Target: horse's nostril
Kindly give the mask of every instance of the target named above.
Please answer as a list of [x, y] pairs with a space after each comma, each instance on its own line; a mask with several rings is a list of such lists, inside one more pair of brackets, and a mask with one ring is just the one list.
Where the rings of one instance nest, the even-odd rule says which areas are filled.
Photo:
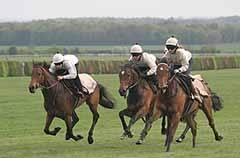
[[117, 90], [119, 91], [120, 96], [125, 96], [126, 92], [126, 90], [122, 89]]
[[29, 88], [28, 88], [30, 93], [34, 93], [35, 91], [34, 92], [34, 87], [33, 86], [29, 86]]

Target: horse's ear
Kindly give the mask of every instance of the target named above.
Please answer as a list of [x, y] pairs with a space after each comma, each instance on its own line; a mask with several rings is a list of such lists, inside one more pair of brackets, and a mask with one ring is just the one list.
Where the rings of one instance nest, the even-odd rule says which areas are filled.
[[168, 62], [167, 58], [159, 58], [159, 63], [164, 63], [169, 64], [169, 60]]
[[45, 60], [42, 64], [43, 68], [48, 69], [50, 66]]

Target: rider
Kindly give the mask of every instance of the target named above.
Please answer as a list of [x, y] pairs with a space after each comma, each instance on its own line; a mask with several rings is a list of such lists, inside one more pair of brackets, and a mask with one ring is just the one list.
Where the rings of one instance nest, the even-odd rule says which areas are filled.
[[189, 87], [191, 92], [188, 92], [188, 95], [191, 96], [192, 99], [196, 98], [197, 100], [201, 101], [200, 97], [196, 93], [195, 89], [193, 86], [192, 82], [192, 78], [189, 76], [191, 72], [192, 68], [192, 55], [190, 51], [186, 50], [181, 46], [179, 44], [177, 38], [176, 38], [173, 36], [171, 36], [171, 37], [167, 39], [166, 44], [165, 53], [162, 58], [162, 59], [166, 59], [173, 67], [170, 68], [172, 69], [174, 74], [181, 73], [187, 76], [185, 77], [183, 76], [187, 83], [188, 87]]
[[87, 93], [83, 91], [82, 86], [80, 79], [78, 75], [78, 68], [77, 70], [78, 64], [78, 58], [74, 55], [64, 55], [64, 56], [58, 52], [53, 56], [52, 61], [52, 62], [49, 69], [50, 72], [57, 75], [57, 78], [59, 81], [65, 79], [70, 81], [71, 85], [74, 90], [75, 93], [81, 97], [82, 97]]
[[157, 91], [156, 82], [157, 84], [156, 75], [156, 71], [157, 67], [156, 60], [157, 60], [155, 56], [153, 54], [149, 54], [149, 53], [143, 51], [142, 47], [137, 43], [133, 45], [130, 50], [131, 55], [129, 59], [129, 61], [133, 61], [140, 62], [140, 61], [146, 64], [149, 68], [149, 69], [145, 74], [141, 74], [142, 77], [146, 79], [154, 93], [158, 92]]

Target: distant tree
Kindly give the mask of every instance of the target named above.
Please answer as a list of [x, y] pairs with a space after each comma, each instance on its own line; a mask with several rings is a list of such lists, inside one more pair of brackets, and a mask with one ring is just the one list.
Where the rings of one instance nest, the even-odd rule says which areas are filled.
[[66, 55], [64, 54], [68, 54], [68, 49], [66, 48], [63, 49], [63, 54]]
[[17, 55], [18, 53], [17, 48], [15, 46], [11, 46], [13, 47], [10, 47], [8, 51], [9, 53], [9, 55]]

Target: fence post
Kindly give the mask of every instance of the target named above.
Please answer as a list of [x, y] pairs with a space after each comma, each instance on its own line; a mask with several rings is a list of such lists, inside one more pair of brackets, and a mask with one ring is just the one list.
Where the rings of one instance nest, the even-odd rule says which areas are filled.
[[22, 76], [25, 76], [25, 62], [22, 62]]

